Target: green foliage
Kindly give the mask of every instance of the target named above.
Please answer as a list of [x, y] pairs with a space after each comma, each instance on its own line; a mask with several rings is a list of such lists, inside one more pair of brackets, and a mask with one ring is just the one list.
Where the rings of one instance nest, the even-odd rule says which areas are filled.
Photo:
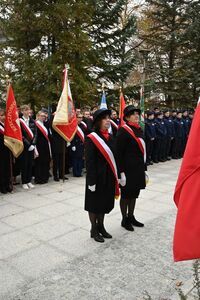
[[115, 1], [93, 0], [47, 0], [43, 1], [25, 0], [18, 1], [12, 0], [0, 0], [0, 31], [6, 39], [0, 46], [1, 72], [1, 83], [5, 86], [5, 75], [7, 74], [12, 78], [18, 103], [29, 103], [34, 107], [58, 101], [62, 86], [62, 71], [66, 62], [70, 65], [69, 78], [70, 76], [73, 97], [76, 105], [99, 102], [100, 95], [97, 91], [102, 79], [114, 84], [124, 82], [133, 66], [134, 59], [129, 42], [136, 29], [134, 16], [128, 16], [122, 21], [122, 13], [127, 6], [128, 1], [122, 0]]
[[198, 92], [198, 87], [200, 87], [199, 74], [199, 35], [198, 36], [200, 19], [199, 10], [199, 5], [198, 1], [184, 0], [169, 1], [159, 0], [147, 0], [147, 6], [144, 14], [149, 26], [143, 31], [143, 37], [146, 43], [151, 49], [150, 63], [155, 72], [155, 80], [157, 89], [163, 91], [165, 95], [169, 106], [171, 106], [173, 102], [178, 102], [182, 101], [189, 104], [191, 100], [197, 98]]

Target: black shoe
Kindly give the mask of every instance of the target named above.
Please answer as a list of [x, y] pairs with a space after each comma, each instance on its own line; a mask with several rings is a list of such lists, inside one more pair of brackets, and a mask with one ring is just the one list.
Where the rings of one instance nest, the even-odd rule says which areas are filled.
[[171, 159], [171, 157], [167, 157], [167, 160], [170, 161]]
[[58, 177], [54, 177], [54, 181], [58, 182], [59, 180], [59, 178]]
[[144, 227], [144, 224], [136, 220], [134, 216], [130, 216], [128, 217], [131, 224], [136, 227]]
[[126, 230], [130, 231], [134, 231], [134, 229], [128, 217], [126, 217], [122, 219], [121, 226], [125, 228]]
[[112, 234], [111, 236], [105, 229], [104, 226], [98, 226], [98, 230], [100, 234], [101, 232], [101, 234], [104, 238], [111, 239], [112, 238]]
[[[68, 180], [69, 178], [65, 176], [64, 175], [64, 180]], [[63, 180], [63, 177], [59, 177], [59, 179]]]
[[3, 188], [1, 190], [2, 195], [3, 194], [7, 194], [7, 190]]
[[153, 165], [153, 161], [150, 161], [150, 165]]
[[93, 239], [97, 242], [103, 243], [104, 241], [104, 239], [102, 235], [100, 235], [100, 234], [96, 227], [94, 228], [92, 228], [91, 231], [91, 238], [95, 238]]
[[159, 161], [157, 160], [153, 160], [154, 163], [159, 163]]

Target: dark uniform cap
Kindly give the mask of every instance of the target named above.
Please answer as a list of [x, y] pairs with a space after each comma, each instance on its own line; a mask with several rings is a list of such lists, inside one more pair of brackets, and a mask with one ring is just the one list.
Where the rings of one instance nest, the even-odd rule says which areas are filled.
[[130, 106], [125, 107], [124, 112], [124, 117], [125, 117], [134, 113], [134, 112], [138, 112], [139, 115], [141, 115], [141, 110], [137, 108], [133, 105], [128, 105]]
[[164, 112], [160, 111], [155, 113], [155, 117], [162, 115], [164, 114], [162, 113]]
[[155, 112], [153, 111], [148, 111], [146, 112], [147, 116], [155, 115]]
[[170, 110], [169, 109], [165, 109], [163, 112], [164, 114], [168, 112], [170, 112]]
[[99, 109], [94, 112], [93, 117], [93, 124], [98, 120], [103, 118], [104, 116], [109, 115], [110, 117], [111, 113], [111, 110], [104, 108], [100, 109]]

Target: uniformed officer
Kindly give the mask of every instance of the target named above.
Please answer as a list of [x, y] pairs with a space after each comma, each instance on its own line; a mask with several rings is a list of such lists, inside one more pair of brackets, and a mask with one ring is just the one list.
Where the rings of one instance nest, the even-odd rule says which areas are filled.
[[156, 153], [156, 159], [160, 162], [164, 162], [166, 161], [165, 156], [166, 141], [167, 131], [166, 126], [163, 119], [163, 112], [159, 112], [155, 114], [156, 118], [155, 119], [156, 137], [156, 147], [155, 145]]
[[165, 150], [165, 154], [164, 159], [169, 160], [171, 159], [170, 154], [171, 144], [174, 138], [175, 134], [174, 128], [174, 124], [171, 117], [170, 116], [170, 112], [168, 109], [164, 111], [164, 118], [163, 120], [165, 124], [167, 130], [166, 139]]
[[155, 139], [156, 139], [156, 134], [154, 118], [154, 112], [152, 111], [147, 111], [146, 114], [147, 117], [145, 121], [145, 140], [146, 144], [147, 160], [147, 165], [152, 165], [153, 163], [153, 157], [152, 157]]
[[185, 134], [184, 123], [182, 119], [182, 113], [181, 111], [177, 111], [177, 116], [175, 120], [174, 120], [175, 138], [175, 139], [172, 151], [172, 158], [176, 159], [181, 158], [182, 158], [183, 154], [184, 146], [184, 142]]

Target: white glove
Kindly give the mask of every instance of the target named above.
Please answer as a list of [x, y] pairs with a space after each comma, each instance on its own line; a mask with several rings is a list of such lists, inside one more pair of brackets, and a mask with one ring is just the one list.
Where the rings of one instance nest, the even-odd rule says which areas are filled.
[[95, 192], [96, 188], [96, 185], [91, 185], [93, 186], [88, 186], [88, 188], [91, 192]]
[[28, 151], [33, 151], [35, 148], [35, 146], [31, 145], [28, 149]]
[[119, 181], [120, 184], [123, 188], [126, 184], [126, 177], [124, 172], [119, 175], [121, 175], [121, 179]]
[[145, 172], [145, 179], [147, 185], [149, 181], [149, 176], [146, 170]]
[[76, 151], [76, 147], [74, 145], [72, 148], [72, 151]]

